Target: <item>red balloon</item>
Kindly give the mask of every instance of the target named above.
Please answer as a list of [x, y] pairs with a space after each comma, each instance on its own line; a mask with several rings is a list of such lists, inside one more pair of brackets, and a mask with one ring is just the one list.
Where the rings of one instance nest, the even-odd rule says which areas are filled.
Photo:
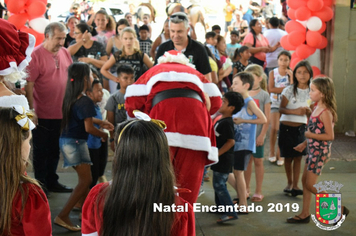
[[315, 66], [312, 66], [313, 73], [313, 77], [314, 77], [321, 74], [321, 72], [319, 68]]
[[294, 31], [290, 33], [288, 39], [289, 37], [289, 40], [290, 44], [294, 46], [298, 46], [304, 43], [306, 39], [306, 33], [304, 32], [298, 31]]
[[36, 18], [42, 16], [46, 11], [46, 6], [43, 2], [39, 1], [35, 2], [34, 2], [30, 5], [29, 6], [27, 10], [28, 13], [31, 18]]
[[287, 5], [291, 8], [295, 9], [296, 11], [299, 8], [307, 5], [307, 0], [287, 0]]
[[22, 28], [25, 24], [28, 18], [28, 15], [25, 13], [21, 14], [15, 14], [11, 15], [8, 19], [9, 22], [11, 23], [18, 29]]
[[324, 5], [324, 2], [321, 0], [311, 0], [307, 2], [307, 7], [312, 11], [318, 11], [322, 9]]
[[322, 25], [321, 30], [320, 28], [317, 32], [321, 34], [326, 30], [326, 23], [324, 22], [322, 22]]
[[290, 33], [294, 31], [300, 31], [305, 32], [306, 30], [306, 28], [300, 23], [294, 20], [291, 20], [286, 23], [285, 28], [286, 32]]
[[327, 47], [328, 42], [327, 38], [321, 35], [321, 41], [317, 48], [319, 49], [323, 49]]
[[320, 11], [318, 11], [312, 12], [312, 15], [315, 16], [319, 17], [323, 22], [326, 22], [332, 19], [334, 14], [333, 10], [329, 7], [324, 6]]
[[308, 31], [306, 34], [306, 39], [307, 45], [311, 46], [312, 47], [317, 48], [320, 44], [322, 40], [321, 34], [317, 32], [313, 31]]
[[294, 9], [290, 8], [289, 8], [287, 12], [288, 17], [293, 20], [296, 20], [295, 11]]
[[305, 21], [309, 19], [312, 15], [311, 10], [310, 12], [309, 8], [305, 7], [301, 7], [299, 8], [295, 11], [295, 15], [297, 19], [301, 21]]
[[283, 48], [284, 49], [290, 51], [295, 50], [296, 48], [296, 47], [290, 44], [289, 41], [289, 37], [290, 36], [286, 35], [282, 37], [280, 41], [280, 43]]
[[295, 53], [297, 53], [298, 57], [304, 59], [308, 58], [311, 55], [316, 51], [316, 49], [309, 46], [305, 44], [300, 44], [302, 45], [299, 45], [296, 49]]
[[43, 43], [43, 42], [45, 38], [44, 34], [37, 34], [36, 39], [35, 47], [36, 46], [37, 46]]
[[298, 57], [297, 56], [298, 55], [295, 53], [294, 52], [292, 56], [295, 55], [296, 55], [296, 56], [296, 57], [292, 58], [291, 61], [290, 65], [291, 69], [294, 69], [297, 64], [301, 61], [302, 61], [302, 59]]
[[8, 1], [7, 5], [7, 9], [12, 13], [20, 13], [23, 9], [24, 11], [25, 5], [27, 0], [11, 0], [13, 1]]

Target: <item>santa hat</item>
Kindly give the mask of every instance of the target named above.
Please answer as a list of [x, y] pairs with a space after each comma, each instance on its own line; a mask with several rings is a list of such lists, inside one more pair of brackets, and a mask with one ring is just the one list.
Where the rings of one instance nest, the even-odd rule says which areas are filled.
[[31, 54], [34, 48], [35, 44], [35, 38], [33, 35], [23, 32], [17, 30], [16, 27], [7, 21], [0, 18], [0, 75], [5, 77], [5, 79], [13, 83], [17, 82], [21, 77], [22, 79], [23, 71], [31, 60]]
[[170, 51], [165, 52], [165, 54], [157, 59], [157, 64], [166, 63], [178, 63], [186, 65], [191, 67], [195, 69], [195, 65], [192, 64], [186, 56], [182, 53], [178, 51], [174, 50], [170, 50]]

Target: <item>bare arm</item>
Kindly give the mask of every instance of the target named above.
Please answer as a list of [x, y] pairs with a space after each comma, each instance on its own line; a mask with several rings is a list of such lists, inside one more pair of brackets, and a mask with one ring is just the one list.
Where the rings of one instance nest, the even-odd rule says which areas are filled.
[[[107, 111], [107, 119], [110, 123], [114, 125], [115, 123], [115, 116], [114, 112], [110, 111]], [[110, 130], [110, 139], [114, 139], [115, 138], [115, 134], [113, 129], [111, 132]], [[113, 140], [111, 143], [110, 141], [110, 147], [113, 152], [115, 149], [115, 145]]]
[[102, 66], [100, 71], [102, 75], [111, 80], [115, 82], [118, 82], [116, 77], [110, 73], [110, 69], [116, 62], [115, 57], [112, 55], [111, 55], [109, 60], [105, 62], [103, 66]]
[[309, 107], [300, 107], [296, 109], [287, 109], [286, 106], [288, 105], [289, 101], [283, 94], [280, 106], [279, 111], [281, 114], [292, 115], [297, 115], [302, 116], [307, 114], [310, 109]]
[[214, 71], [212, 71], [211, 74], [211, 82], [215, 84], [218, 84], [219, 80], [218, 79], [217, 73]]
[[219, 70], [219, 74], [218, 78], [220, 82], [222, 79], [230, 74], [232, 70], [232, 66], [229, 66], [228, 68], [224, 70], [225, 69], [221, 68]]
[[83, 45], [83, 40], [79, 40], [74, 44], [69, 46], [67, 49], [72, 56], [76, 54], [78, 51]]
[[239, 118], [234, 118], [233, 120], [235, 124], [245, 123], [258, 124], [263, 124], [267, 123], [267, 119], [266, 117], [260, 109], [259, 109], [254, 101], [249, 101], [248, 104], [248, 110], [249, 110], [254, 114], [256, 115], [257, 119], [247, 120]]
[[34, 82], [31, 82], [27, 81], [27, 84], [25, 86], [26, 95], [29, 105], [30, 109], [33, 109], [33, 94]]
[[153, 63], [149, 58], [147, 54], [144, 54], [143, 61], [144, 64], [149, 68], [151, 68], [153, 65]]
[[103, 138], [106, 141], [108, 137], [107, 133], [104, 132], [98, 129], [94, 126], [93, 119], [94, 118], [90, 117], [84, 119], [85, 130], [86, 132], [95, 136]]
[[212, 81], [211, 74], [211, 72], [208, 73], [204, 75], [207, 80]]
[[218, 151], [218, 156], [220, 156], [230, 150], [231, 147], [232, 149], [233, 145], [234, 147], [235, 141], [234, 139], [228, 139], [225, 143]]
[[154, 61], [155, 59], [155, 53], [156, 49], [161, 43], [161, 36], [159, 35], [156, 39], [152, 45], [150, 53], [150, 55], [153, 59]]
[[269, 52], [270, 48], [269, 50], [269, 47], [253, 47], [253, 45], [249, 43], [246, 43], [245, 46], [249, 47], [250, 52], [253, 54], [255, 54], [259, 52]]
[[284, 88], [285, 87], [277, 88], [275, 86], [274, 76], [274, 72], [272, 69], [269, 74], [268, 89], [269, 92], [272, 93], [281, 94]]
[[267, 121], [264, 125], [263, 123], [262, 129], [260, 134], [256, 139], [256, 144], [257, 146], [261, 146], [265, 143], [264, 142], [269, 126], [270, 117], [271, 103], [268, 103], [264, 105], [264, 113], [266, 117]]
[[106, 51], [107, 55], [110, 55], [111, 53], [111, 51], [113, 47], [114, 41], [113, 43], [114, 40], [113, 39], [109, 39], [109, 40], [106, 47]]

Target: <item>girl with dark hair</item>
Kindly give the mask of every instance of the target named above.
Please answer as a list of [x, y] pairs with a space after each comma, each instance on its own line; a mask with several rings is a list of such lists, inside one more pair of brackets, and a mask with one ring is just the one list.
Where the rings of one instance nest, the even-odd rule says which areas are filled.
[[[82, 233], [105, 236], [120, 235], [134, 236], [149, 235], [195, 235], [194, 214], [191, 205], [181, 198], [176, 196], [174, 188], [175, 181], [173, 169], [170, 158], [169, 148], [166, 136], [162, 128], [166, 125], [162, 122], [154, 120], [149, 121], [143, 120], [132, 120], [122, 123], [118, 128], [115, 142], [117, 143], [114, 158], [112, 174], [113, 179], [111, 183], [104, 183], [96, 185], [90, 192], [83, 206], [82, 225]], [[164, 213], [160, 212], [155, 212], [154, 208], [155, 204], [169, 205], [176, 204], [176, 206], [186, 206], [188, 211], [175, 213], [171, 212]]]
[[98, 123], [102, 128], [114, 129], [110, 123], [94, 119], [96, 115], [95, 107], [93, 101], [84, 94], [91, 86], [93, 80], [89, 65], [81, 62], [74, 62], [68, 69], [68, 79], [62, 109], [63, 116], [62, 123], [62, 133], [59, 142], [60, 149], [64, 159], [63, 168], [73, 167], [78, 175], [78, 184], [74, 189], [67, 202], [56, 218], [54, 219], [54, 223], [71, 231], [79, 231], [82, 229], [78, 226], [74, 226], [70, 220], [69, 216], [70, 212], [76, 204], [84, 201], [86, 196], [89, 191], [89, 187], [92, 181], [90, 165], [92, 165], [87, 144], [88, 133], [100, 137], [106, 141], [108, 137], [108, 134], [96, 128], [93, 123]]
[[[100, 72], [100, 69], [108, 59], [107, 53], [103, 44], [98, 42], [91, 39], [91, 27], [84, 22], [76, 25], [74, 31], [74, 35], [75, 39], [68, 48], [68, 50], [72, 56], [73, 62], [82, 62], [89, 63], [96, 67]], [[108, 89], [109, 85], [108, 86], [108, 82], [105, 78], [102, 82], [104, 87]]]
[[235, 50], [234, 59], [239, 58], [239, 60], [233, 63], [233, 75], [234, 75], [240, 72], [243, 72], [248, 65], [252, 64], [252, 62], [250, 60], [251, 55], [249, 47], [245, 46], [243, 46], [238, 49]]
[[291, 54], [287, 51], [281, 51], [278, 55], [277, 59], [278, 67], [271, 70], [269, 74], [268, 89], [270, 93], [270, 98], [272, 102], [271, 109], [271, 117], [270, 122], [271, 126], [270, 135], [270, 154], [269, 161], [273, 163], [277, 161], [277, 165], [282, 166], [284, 163], [284, 158], [280, 156], [279, 148], [277, 148], [277, 153], [275, 150], [275, 146], [277, 138], [279, 127], [279, 122], [280, 116], [279, 109], [281, 101], [281, 94], [284, 88], [293, 83], [293, 72], [289, 67], [291, 59]]
[[298, 186], [301, 164], [302, 155], [306, 155], [306, 150], [295, 149], [296, 146], [305, 141], [305, 135], [307, 120], [311, 113], [310, 104], [308, 104], [309, 96], [309, 88], [310, 82], [313, 76], [313, 71], [308, 61], [301, 61], [295, 66], [293, 73], [293, 84], [283, 89], [280, 103], [279, 112], [281, 113], [278, 143], [280, 150], [280, 156], [285, 158], [285, 163], [284, 163], [287, 179], [287, 185], [283, 191], [286, 193], [291, 193], [292, 196], [303, 195], [303, 191]]
[[263, 36], [262, 31], [262, 26], [261, 22], [257, 19], [252, 19], [254, 20], [251, 20], [249, 25], [250, 29], [250, 33], [247, 34], [242, 44], [249, 47], [252, 54], [251, 58], [250, 59], [252, 63], [257, 64], [263, 67], [266, 60], [266, 53], [275, 51], [280, 45], [279, 41], [276, 45], [272, 47], [270, 46], [268, 41], [266, 37]]
[[49, 205], [45, 194], [36, 180], [26, 175], [26, 168], [29, 162], [29, 156], [31, 147], [30, 142], [32, 137], [31, 130], [35, 127], [30, 119], [30, 115], [26, 113], [24, 107], [16, 105], [10, 108], [0, 107], [0, 192], [0, 235], [24, 235], [37, 236], [40, 228], [41, 235], [48, 236], [52, 235], [51, 219]]

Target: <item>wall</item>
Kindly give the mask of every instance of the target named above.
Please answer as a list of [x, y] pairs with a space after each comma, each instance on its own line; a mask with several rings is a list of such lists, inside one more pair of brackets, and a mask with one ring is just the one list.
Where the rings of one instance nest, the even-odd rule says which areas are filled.
[[329, 65], [332, 66], [331, 74], [335, 85], [339, 120], [335, 128], [335, 132], [344, 132], [350, 130], [356, 131], [356, 10], [350, 10], [350, 0], [337, 0], [335, 10], [335, 19], [333, 28], [334, 32], [333, 36], [332, 55], [332, 63]]

